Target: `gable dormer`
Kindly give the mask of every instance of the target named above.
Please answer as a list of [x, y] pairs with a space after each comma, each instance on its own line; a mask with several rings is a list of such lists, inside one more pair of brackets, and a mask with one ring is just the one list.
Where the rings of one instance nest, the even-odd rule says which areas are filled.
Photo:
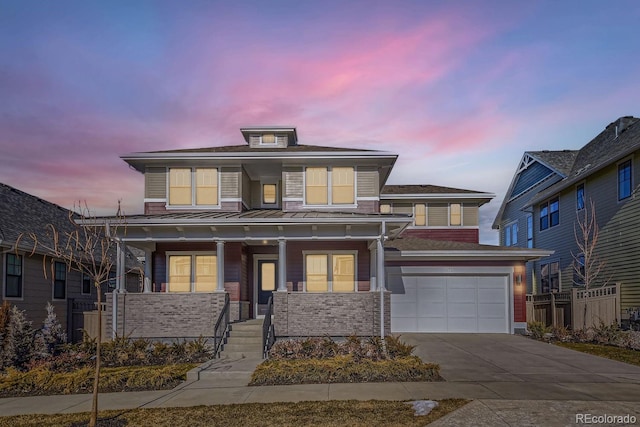
[[273, 126], [263, 127], [249, 127], [241, 128], [241, 131], [245, 140], [249, 145], [250, 148], [261, 149], [267, 149], [271, 148], [278, 149], [285, 149], [288, 147], [297, 145], [297, 135], [295, 127]]

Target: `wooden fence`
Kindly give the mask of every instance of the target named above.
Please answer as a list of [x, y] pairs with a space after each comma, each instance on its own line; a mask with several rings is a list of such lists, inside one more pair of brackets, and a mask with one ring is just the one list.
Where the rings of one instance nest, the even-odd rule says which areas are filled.
[[[526, 296], [527, 321], [537, 321], [542, 322], [549, 326], [564, 326], [575, 330], [593, 327], [603, 323], [607, 325], [614, 323], [620, 324], [620, 285], [616, 284], [587, 290], [576, 288], [567, 291]], [[585, 307], [587, 319], [585, 323]]]
[[[71, 342], [78, 342], [82, 340], [83, 335], [84, 330], [90, 338], [96, 338], [98, 333], [96, 302], [90, 301], [75, 300], [70, 298], [68, 301], [67, 325], [68, 340]], [[104, 312], [106, 308], [106, 304], [102, 303], [101, 307], [103, 311], [102, 320], [102, 336], [106, 337], [106, 316]]]

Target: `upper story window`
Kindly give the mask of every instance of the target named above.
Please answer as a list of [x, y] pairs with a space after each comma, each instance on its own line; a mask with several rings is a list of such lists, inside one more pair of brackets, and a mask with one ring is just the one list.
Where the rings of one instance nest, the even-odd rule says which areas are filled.
[[22, 261], [22, 256], [7, 252], [6, 257], [5, 289], [5, 298], [22, 298], [23, 294], [23, 282], [22, 278], [23, 274]]
[[426, 224], [426, 205], [424, 204], [415, 204], [414, 207], [414, 225], [417, 226], [425, 226]]
[[218, 205], [219, 200], [218, 195], [218, 170], [214, 168], [169, 168], [169, 206], [213, 206]]
[[276, 204], [277, 202], [277, 188], [276, 184], [263, 184], [262, 188], [263, 190], [263, 198], [262, 203], [265, 204]]
[[263, 134], [254, 134], [250, 135], [250, 142], [252, 145], [275, 146], [287, 145], [288, 139], [287, 134], [282, 134], [267, 133]]
[[62, 300], [66, 298], [66, 284], [67, 268], [65, 263], [61, 262], [54, 262], [54, 278], [53, 299], [60, 299]]
[[458, 226], [462, 225], [462, 212], [461, 205], [459, 204], [450, 204], [450, 220], [449, 222], [451, 226]]
[[308, 205], [353, 205], [355, 202], [355, 172], [353, 167], [335, 167], [331, 168], [323, 167], [307, 167], [305, 173], [305, 203]]
[[91, 292], [91, 285], [92, 285], [91, 281], [91, 277], [83, 273], [82, 278], [81, 294], [86, 295], [90, 294]]
[[533, 248], [533, 217], [530, 213], [526, 218], [527, 228], [527, 248]]
[[505, 246], [516, 246], [518, 242], [518, 225], [517, 221], [507, 225], [505, 228]]
[[389, 204], [381, 204], [380, 207], [380, 213], [385, 214], [390, 214], [391, 212], [391, 205]]
[[579, 211], [584, 209], [585, 205], [585, 187], [583, 182], [576, 187], [576, 209]]
[[618, 165], [618, 200], [622, 200], [627, 198], [631, 196], [632, 190], [632, 164], [630, 159], [623, 162]]
[[545, 230], [551, 227], [555, 226], [559, 224], [559, 199], [560, 198], [556, 197], [540, 205], [540, 230]]

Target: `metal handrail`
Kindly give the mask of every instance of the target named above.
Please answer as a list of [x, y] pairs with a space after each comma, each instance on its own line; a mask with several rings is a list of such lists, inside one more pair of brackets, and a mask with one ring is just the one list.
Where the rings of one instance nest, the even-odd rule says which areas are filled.
[[274, 327], [272, 323], [273, 301], [273, 296], [270, 296], [267, 305], [267, 311], [266, 311], [263, 323], [263, 358], [267, 358], [269, 350], [275, 341], [275, 332]]
[[214, 350], [213, 357], [218, 358], [219, 356], [228, 333], [229, 323], [229, 312], [230, 300], [229, 295], [227, 292], [225, 295], [225, 303], [222, 310], [219, 315], [216, 323], [214, 329]]

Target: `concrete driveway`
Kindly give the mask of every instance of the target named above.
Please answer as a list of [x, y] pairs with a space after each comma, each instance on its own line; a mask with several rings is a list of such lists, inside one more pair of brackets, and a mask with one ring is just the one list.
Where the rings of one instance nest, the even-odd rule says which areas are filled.
[[449, 384], [453, 383], [475, 389], [476, 398], [543, 400], [541, 399], [569, 400], [640, 401], [640, 367], [610, 360], [563, 348], [516, 335], [496, 334], [421, 334], [407, 333], [402, 335], [402, 341], [416, 346], [414, 353], [426, 361], [438, 363], [441, 368], [441, 374]]

